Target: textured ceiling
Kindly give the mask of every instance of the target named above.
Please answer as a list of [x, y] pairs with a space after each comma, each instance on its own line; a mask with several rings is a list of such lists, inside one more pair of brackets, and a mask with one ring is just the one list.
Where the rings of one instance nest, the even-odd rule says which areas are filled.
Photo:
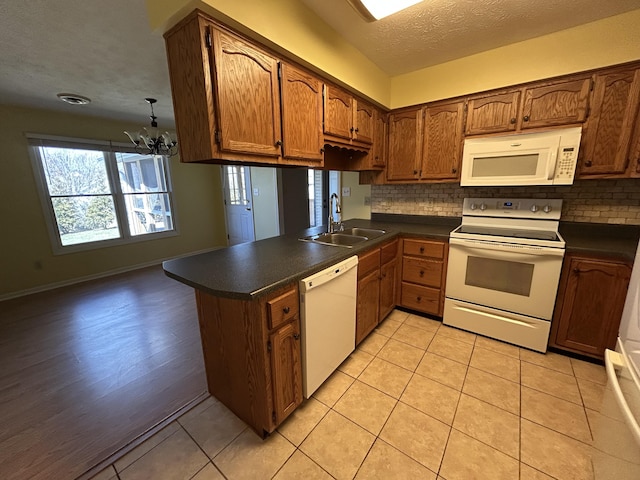
[[[161, 35], [150, 31], [145, 0], [48, 0], [1, 0], [0, 5], [0, 104], [32, 106], [122, 120], [140, 126], [147, 124], [149, 111], [144, 97], [157, 97], [156, 110], [160, 127], [171, 127], [173, 116], [164, 41]], [[638, 8], [640, 0], [427, 0], [405, 11], [374, 23], [366, 23], [345, 0], [301, 0], [383, 70], [393, 75], [413, 70]], [[79, 94], [92, 98], [92, 104], [85, 106], [70, 106], [57, 99], [56, 94], [61, 92]]]
[[416, 5], [376, 22], [366, 22], [346, 0], [301, 0], [380, 68], [390, 75], [397, 75], [550, 33], [640, 8], [640, 0], [425, 0]]
[[[134, 126], [148, 123], [149, 107], [143, 98], [152, 96], [158, 99], [155, 109], [160, 127], [173, 125], [173, 113], [164, 41], [160, 33], [150, 33], [145, 0], [34, 0], [30, 1], [2, 0], [0, 4], [0, 103], [33, 106], [134, 122]], [[90, 97], [93, 103], [85, 106], [71, 106], [57, 99], [56, 94], [61, 92], [78, 94]]]

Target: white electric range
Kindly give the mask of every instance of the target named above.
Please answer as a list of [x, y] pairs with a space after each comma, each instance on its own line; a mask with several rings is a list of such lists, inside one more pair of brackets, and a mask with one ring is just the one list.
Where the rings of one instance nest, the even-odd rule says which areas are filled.
[[545, 353], [547, 347], [550, 328], [565, 248], [565, 243], [558, 231], [562, 200], [545, 199], [465, 198], [461, 225], [451, 232], [443, 323]]

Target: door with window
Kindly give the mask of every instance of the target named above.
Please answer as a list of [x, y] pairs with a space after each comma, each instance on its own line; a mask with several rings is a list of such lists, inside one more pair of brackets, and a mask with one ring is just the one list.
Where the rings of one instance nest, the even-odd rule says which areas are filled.
[[249, 167], [237, 165], [222, 166], [223, 176], [223, 190], [226, 222], [228, 238], [228, 245], [234, 245], [249, 242], [255, 240], [255, 232], [252, 203], [251, 188], [250, 171]]

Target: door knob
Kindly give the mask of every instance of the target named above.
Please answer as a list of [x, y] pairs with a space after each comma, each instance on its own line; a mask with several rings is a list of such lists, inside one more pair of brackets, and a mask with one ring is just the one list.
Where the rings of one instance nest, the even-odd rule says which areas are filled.
[[251, 208], [247, 207], [246, 209], [247, 211], [251, 211]]

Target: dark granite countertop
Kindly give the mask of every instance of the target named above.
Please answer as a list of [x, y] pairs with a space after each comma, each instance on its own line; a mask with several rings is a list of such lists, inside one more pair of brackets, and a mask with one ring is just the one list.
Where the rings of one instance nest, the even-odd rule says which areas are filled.
[[401, 234], [433, 238], [447, 239], [450, 233], [460, 222], [460, 218], [450, 217], [387, 218], [383, 216], [372, 220], [355, 219], [343, 222], [346, 228], [355, 226], [386, 230], [385, 235], [362, 243], [350, 248], [317, 244], [298, 240], [301, 237], [321, 232], [321, 227], [311, 228], [293, 235], [285, 235], [243, 244], [164, 262], [163, 267], [168, 276], [188, 285], [214, 295], [249, 300], [257, 298], [293, 282], [298, 281], [323, 269], [394, 238]]
[[[408, 215], [373, 214], [371, 220], [355, 219], [344, 222], [345, 227], [358, 227], [382, 229], [387, 232], [382, 236], [348, 248], [298, 241], [300, 237], [322, 232], [321, 227], [308, 229], [293, 235], [284, 235], [164, 262], [163, 267], [168, 276], [193, 287], [214, 295], [249, 300], [258, 298], [286, 285], [300, 280], [321, 270], [400, 235], [428, 238], [447, 239], [450, 233], [461, 221], [459, 217], [439, 217]], [[600, 255], [633, 261], [640, 232], [640, 227], [633, 226], [592, 224], [561, 222], [560, 233], [565, 239], [568, 252]]]
[[566, 243], [566, 251], [572, 253], [581, 253], [616, 258], [632, 262], [634, 261], [640, 233], [640, 226], [624, 225], [616, 225], [570, 222], [560, 222], [559, 231]]

